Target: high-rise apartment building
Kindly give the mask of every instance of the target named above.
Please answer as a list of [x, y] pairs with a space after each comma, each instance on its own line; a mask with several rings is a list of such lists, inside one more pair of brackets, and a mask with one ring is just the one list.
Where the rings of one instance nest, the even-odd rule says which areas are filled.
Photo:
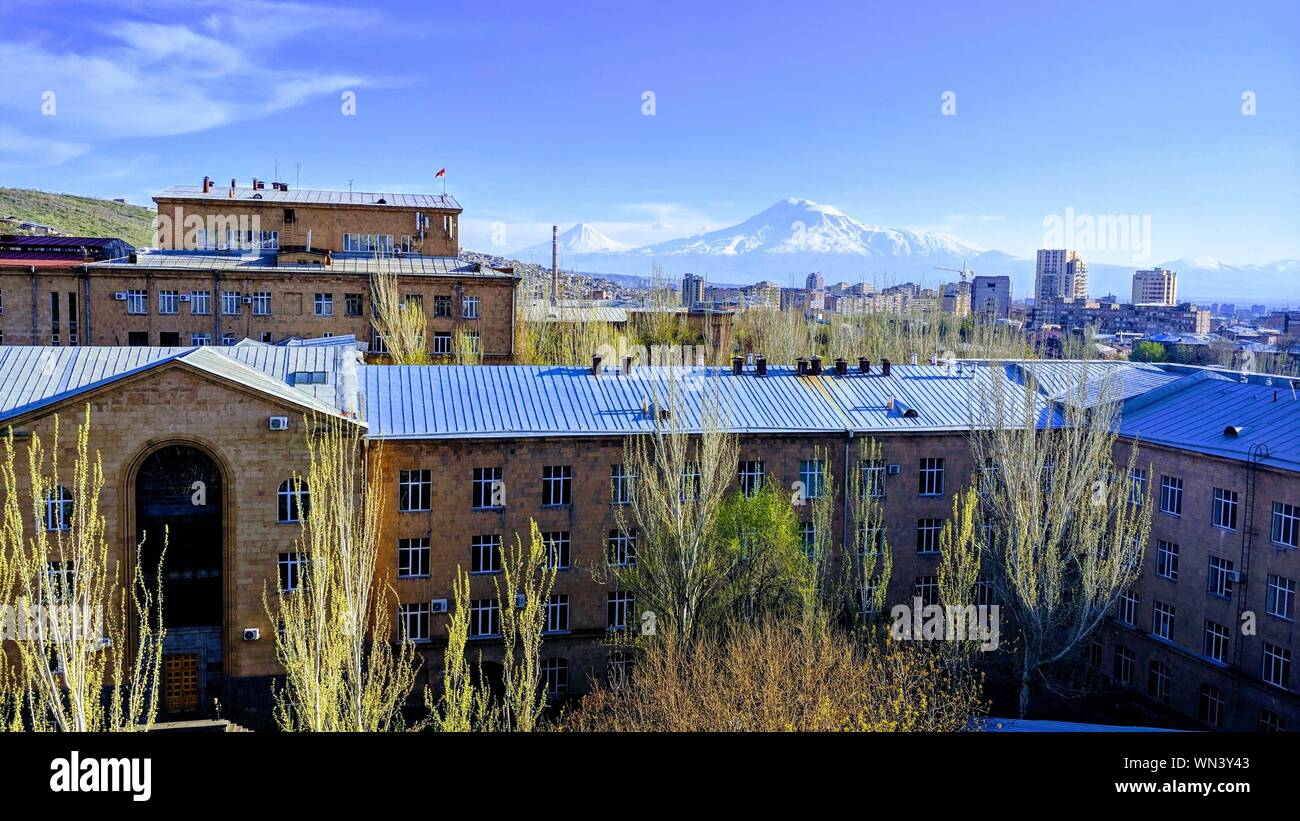
[[1177, 304], [1177, 273], [1173, 271], [1157, 267], [1153, 269], [1136, 271], [1132, 280], [1132, 304], [1151, 304], [1172, 305]]
[[1011, 298], [1011, 282], [1009, 276], [977, 276], [973, 279], [970, 298], [971, 304], [971, 312], [978, 316], [983, 316], [995, 319], [1005, 319], [1010, 316]]
[[1054, 299], [1086, 299], [1088, 294], [1087, 265], [1078, 252], [1066, 249], [1040, 249], [1037, 253], [1035, 279], [1035, 302], [1040, 303]]

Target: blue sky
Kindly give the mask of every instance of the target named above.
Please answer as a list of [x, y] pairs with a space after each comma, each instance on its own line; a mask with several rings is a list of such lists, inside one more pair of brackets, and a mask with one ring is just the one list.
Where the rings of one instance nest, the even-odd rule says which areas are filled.
[[[1242, 264], [1300, 257], [1300, 4], [1171, 2], [1007, 3], [517, 3], [291, 3], [122, 0], [109, 4], [0, 1], [0, 184], [148, 201], [151, 194], [172, 183], [271, 177], [278, 159], [281, 179], [310, 187], [408, 191], [442, 190], [433, 172], [448, 167], [447, 187], [464, 205], [464, 245], [489, 250], [495, 223], [503, 249], [544, 240], [552, 223], [590, 222], [616, 240], [638, 245], [729, 225], [791, 195], [831, 204], [870, 224], [946, 231], [990, 248], [1027, 255], [1041, 244], [1046, 216], [1063, 213], [1150, 215], [1153, 260], [1211, 256]], [[342, 94], [355, 92], [356, 115], [342, 114]], [[942, 113], [943, 93], [955, 93], [956, 115]], [[1123, 263], [1131, 255], [1118, 251], [1089, 257]], [[654, 116], [642, 114], [647, 90], [654, 93]], [[42, 112], [43, 93], [53, 91], [54, 112]], [[1255, 114], [1242, 114], [1245, 93], [1253, 94]]]

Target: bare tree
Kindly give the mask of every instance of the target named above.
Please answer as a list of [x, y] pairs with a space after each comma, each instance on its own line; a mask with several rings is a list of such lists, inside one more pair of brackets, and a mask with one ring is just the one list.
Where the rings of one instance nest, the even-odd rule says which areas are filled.
[[[8, 430], [2, 469], [4, 497], [0, 525], [0, 586], [4, 603], [17, 611], [16, 667], [11, 667], [0, 653], [1, 717], [6, 728], [74, 732], [146, 730], [156, 719], [162, 655], [161, 587], [155, 592], [146, 587], [138, 549], [134, 576], [126, 583], [125, 562], [112, 557], [99, 507], [104, 480], [100, 455], [89, 451], [90, 411], [88, 405], [78, 433], [69, 489], [57, 459], [62, 450], [58, 417], [53, 418], [53, 445], [47, 457], [39, 436], [32, 434], [28, 447], [28, 493], [21, 492], [16, 474], [14, 433]], [[24, 494], [30, 506], [23, 512]]]
[[402, 634], [393, 642], [391, 614], [397, 605], [395, 593], [375, 576], [384, 498], [380, 482], [366, 482], [366, 470], [379, 471], [379, 455], [369, 465], [360, 427], [343, 420], [312, 418], [306, 422], [310, 466], [305, 479], [295, 477], [295, 503], [304, 516], [298, 548], [302, 568], [296, 587], [277, 590], [276, 608], [264, 592], [264, 604], [270, 618], [279, 624], [275, 651], [287, 674], [282, 690], [276, 694], [276, 720], [282, 731], [389, 731], [403, 728], [402, 709], [415, 684], [418, 668], [414, 644]]
[[1032, 376], [1027, 378], [1020, 403], [1009, 402], [998, 387], [983, 390], [971, 438], [972, 451], [982, 476], [984, 515], [992, 527], [986, 554], [997, 571], [999, 599], [1013, 609], [1020, 634], [1020, 716], [1026, 715], [1035, 678], [1044, 676], [1044, 668], [1068, 657], [1096, 629], [1112, 606], [1138, 576], [1152, 518], [1144, 481], [1137, 477], [1137, 445], [1131, 446], [1125, 470], [1117, 470], [1114, 457], [1120, 410], [1113, 375], [1095, 381], [1081, 365], [1076, 387], [1052, 401], [1043, 401]]
[[556, 578], [558, 563], [549, 560], [549, 554], [535, 521], [530, 521], [530, 535], [527, 548], [518, 537], [513, 548], [507, 546], [503, 551], [502, 576], [493, 580], [499, 604], [503, 647], [503, 681], [505, 690], [501, 712], [501, 727], [505, 731], [530, 732], [537, 727], [547, 699], [541, 672], [541, 650], [546, 623], [548, 601]]
[[[678, 631], [689, 640], [695, 636], [704, 613], [715, 601], [715, 594], [730, 577], [732, 557], [714, 537], [714, 523], [736, 471], [739, 450], [737, 437], [729, 431], [728, 403], [715, 384], [720, 380], [708, 379], [688, 403], [676, 371], [671, 369], [665, 395], [651, 401], [652, 430], [644, 434], [631, 436], [624, 443], [623, 463], [634, 477], [630, 518], [619, 510], [619, 526], [630, 533], [635, 528], [637, 543], [635, 564], [610, 568], [615, 580], [634, 595], [637, 606], [655, 613], [658, 625]], [[699, 432], [690, 429], [687, 415], [698, 411]]]
[[453, 607], [448, 619], [448, 638], [444, 653], [442, 676], [443, 682], [441, 697], [435, 702], [431, 691], [426, 687], [424, 697], [433, 728], [442, 732], [465, 732], [494, 729], [499, 720], [499, 708], [492, 704], [491, 694], [480, 673], [477, 685], [473, 679], [467, 655], [470, 621], [469, 577], [458, 567], [453, 586]]
[[401, 292], [397, 274], [385, 266], [378, 256], [374, 262], [374, 269], [370, 277], [373, 324], [376, 332], [382, 340], [392, 363], [402, 365], [428, 364], [430, 358], [425, 346], [427, 322], [422, 306], [417, 300], [408, 300]]
[[850, 606], [854, 621], [861, 624], [879, 614], [886, 605], [889, 581], [892, 574], [893, 558], [885, 524], [883, 503], [886, 469], [879, 442], [873, 438], [860, 439], [858, 469], [850, 471], [848, 479], [849, 530], [845, 535], [846, 548], [851, 543], [853, 548], [842, 551], [846, 578], [845, 591], [851, 598]]

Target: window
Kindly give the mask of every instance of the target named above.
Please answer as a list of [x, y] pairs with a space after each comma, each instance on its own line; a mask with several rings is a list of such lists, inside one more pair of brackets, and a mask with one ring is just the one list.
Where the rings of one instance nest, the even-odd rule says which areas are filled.
[[634, 594], [629, 591], [610, 591], [607, 595], [607, 606], [608, 626], [609, 630], [625, 630], [629, 625], [633, 616]]
[[1175, 581], [1178, 577], [1179, 561], [1179, 545], [1157, 539], [1156, 550], [1156, 575]]
[[179, 332], [160, 331], [159, 336], [159, 345], [162, 347], [180, 347], [180, 336]]
[[399, 470], [399, 491], [398, 508], [399, 512], [427, 511], [431, 509], [431, 470], [427, 469]]
[[159, 308], [159, 313], [165, 315], [173, 315], [179, 313], [179, 295], [177, 291], [173, 290], [160, 290], [158, 294]]
[[476, 510], [485, 510], [499, 508], [503, 508], [505, 504], [504, 484], [502, 480], [502, 467], [497, 467], [473, 468], [471, 491], [471, 509]]
[[857, 607], [860, 615], [865, 616], [873, 616], [878, 614], [877, 597], [880, 585], [880, 577], [876, 576], [864, 581], [861, 587], [855, 593]]
[[634, 565], [636, 561], [636, 530], [626, 531], [619, 529], [608, 532], [608, 562], [610, 566], [623, 567]]
[[1237, 524], [1238, 494], [1234, 491], [1230, 491], [1214, 487], [1213, 494], [1212, 523], [1215, 527], [1231, 530], [1236, 530]]
[[146, 331], [128, 331], [128, 345], [133, 347], [140, 346], [149, 346], [149, 333]]
[[45, 527], [47, 531], [67, 531], [71, 527], [73, 512], [73, 498], [71, 493], [66, 487], [56, 486], [47, 492], [45, 500]]
[[858, 524], [858, 535], [857, 554], [859, 558], [865, 557], [869, 553], [876, 556], [882, 556], [885, 543], [885, 529], [881, 527], [868, 527], [868, 523], [864, 521]]
[[[974, 587], [973, 603], [978, 606], [990, 607], [995, 604], [995, 599], [993, 582], [989, 580], [977, 580]], [[1100, 657], [1098, 649], [1098, 660]]]
[[148, 291], [140, 289], [132, 289], [127, 291], [127, 314], [142, 315], [148, 313], [147, 302]]
[[621, 464], [611, 465], [611, 503], [615, 505], [626, 505], [632, 502], [633, 485], [635, 477], [634, 473]]
[[804, 499], [817, 499], [823, 495], [824, 489], [826, 465], [825, 460], [820, 459], [800, 460], [800, 479], [804, 492]]
[[1223, 691], [1219, 687], [1204, 682], [1200, 688], [1199, 719], [1211, 727], [1219, 727], [1221, 723], [1223, 710], [1225, 703]]
[[817, 544], [817, 531], [814, 523], [810, 522], [801, 522], [801, 542], [804, 554], [809, 561], [813, 561], [815, 559]]
[[391, 254], [393, 247], [393, 240], [392, 235], [382, 234], [369, 234], [343, 233], [343, 250], [349, 252]]
[[1117, 618], [1121, 623], [1131, 627], [1136, 626], [1136, 616], [1138, 611], [1139, 599], [1139, 594], [1132, 590], [1128, 590], [1123, 593], [1118, 601]]
[[1266, 602], [1266, 612], [1270, 615], [1285, 619], [1289, 621], [1294, 619], [1296, 596], [1296, 580], [1269, 573], [1267, 577]]
[[192, 315], [210, 315], [212, 311], [211, 296], [211, 292], [206, 290], [196, 290], [191, 292], [190, 305]]
[[452, 307], [451, 297], [446, 295], [435, 295], [433, 298], [434, 318], [450, 318], [452, 315]]
[[62, 562], [54, 561], [47, 564], [44, 582], [44, 587], [40, 590], [39, 595], [42, 600], [46, 600], [47, 589], [49, 593], [48, 602], [57, 604], [70, 601], [76, 597], [76, 567], [75, 562]]
[[1134, 653], [1128, 648], [1118, 645], [1115, 650], [1115, 677], [1117, 681], [1125, 685], [1132, 685], [1134, 676], [1136, 659]]
[[923, 518], [918, 520], [917, 527], [917, 554], [934, 554], [939, 552], [939, 537], [943, 524], [942, 519], [932, 518]]
[[438, 356], [450, 356], [453, 351], [453, 338], [451, 332], [434, 332], [432, 335], [432, 354]]
[[478, 356], [481, 352], [481, 337], [479, 331], [469, 331], [464, 333], [464, 337], [467, 341], [470, 352]]
[[314, 296], [314, 313], [318, 316], [329, 317], [333, 316], [333, 306], [332, 293], [316, 293]]
[[293, 592], [299, 590], [303, 582], [307, 566], [308, 557], [305, 553], [297, 552], [278, 553], [278, 575], [280, 590], [287, 592]]
[[191, 346], [207, 346], [211, 344], [211, 334], [204, 332], [196, 332], [191, 334]]
[[476, 296], [466, 296], [463, 300], [463, 306], [462, 316], [466, 319], [475, 319], [479, 318], [480, 299]]
[[273, 250], [278, 249], [278, 231], [272, 230], [270, 231], [260, 231], [258, 245], [260, 249]]
[[1259, 732], [1286, 732], [1286, 722], [1276, 713], [1269, 710], [1260, 710], [1257, 728]]
[[1289, 687], [1289, 682], [1291, 663], [1291, 650], [1265, 641], [1263, 648], [1262, 678], [1267, 683], [1284, 688]]
[[569, 596], [565, 594], [553, 594], [548, 598], [545, 608], [545, 632], [552, 633], [568, 632], [569, 628]]
[[399, 604], [399, 625], [406, 639], [415, 642], [424, 642], [429, 640], [430, 636], [429, 624], [430, 618], [430, 606], [428, 602]]
[[698, 462], [688, 462], [683, 467], [680, 482], [680, 496], [683, 501], [698, 501], [701, 497], [701, 479], [700, 466]]
[[1101, 665], [1103, 647], [1103, 643], [1096, 635], [1090, 639], [1087, 654], [1087, 662], [1089, 666], [1095, 669], [1100, 669]]
[[764, 462], [760, 460], [741, 460], [738, 475], [738, 481], [741, 492], [746, 497], [752, 497], [762, 486], [764, 474]]
[[353, 317], [358, 317], [362, 315], [364, 302], [363, 294], [355, 293], [345, 293], [345, 315]]
[[1147, 473], [1145, 469], [1135, 468], [1130, 471], [1130, 503], [1136, 506], [1141, 506], [1147, 490]]
[[1217, 662], [1226, 663], [1229, 641], [1229, 631], [1227, 627], [1208, 620], [1205, 623], [1205, 631], [1203, 643], [1203, 655]]
[[286, 225], [291, 225], [295, 223], [295, 210], [291, 208], [283, 208], [283, 223]]
[[938, 605], [940, 593], [936, 575], [916, 577], [914, 584], [913, 597], [921, 600], [922, 606]]
[[563, 506], [572, 504], [572, 467], [568, 465], [560, 466], [544, 466], [542, 480], [542, 506]]
[[309, 490], [305, 481], [296, 478], [284, 480], [279, 486], [277, 496], [277, 502], [278, 522], [283, 523], [294, 523], [301, 522], [309, 514], [310, 502]]
[[501, 572], [501, 536], [494, 534], [472, 536], [471, 543], [470, 572], [474, 574], [493, 574]]
[[1280, 502], [1274, 502], [1272, 506], [1272, 542], [1278, 545], [1295, 548], [1300, 545], [1300, 507]]
[[565, 658], [548, 658], [541, 661], [541, 672], [548, 697], [557, 697], [567, 693], [568, 683], [568, 664]]
[[1174, 606], [1156, 600], [1153, 605], [1152, 635], [1167, 640], [1172, 640], [1172, 634], [1175, 618], [1175, 610]]
[[234, 333], [223, 333], [222, 340], [222, 346], [234, 346], [236, 343], [236, 338]]
[[887, 472], [887, 464], [881, 460], [874, 461], [861, 461], [860, 466], [862, 485], [862, 490], [866, 497], [873, 498], [884, 498]]
[[57, 292], [50, 292], [51, 321], [51, 345], [60, 345], [60, 340], [59, 301]]
[[252, 314], [255, 316], [270, 316], [272, 312], [271, 309], [271, 292], [254, 292], [252, 295]]
[[418, 537], [416, 538], [402, 538], [398, 540], [398, 565], [397, 574], [399, 578], [411, 578], [428, 577], [430, 573], [430, 559], [431, 553], [429, 537]]
[[943, 495], [944, 473], [944, 458], [923, 458], [920, 462], [919, 494], [925, 496]]
[[494, 598], [470, 600], [470, 622], [469, 629], [471, 638], [485, 638], [498, 637], [500, 633], [500, 606], [498, 600]]
[[1171, 693], [1171, 671], [1167, 664], [1162, 661], [1153, 660], [1149, 663], [1148, 694], [1161, 701], [1168, 701]]
[[1168, 476], [1161, 476], [1160, 507], [1161, 512], [1173, 516], [1181, 516], [1182, 508], [1183, 482], [1181, 478]]
[[70, 292], [67, 294], [68, 304], [68, 344], [72, 346], [79, 346], [79, 332], [77, 308], [77, 296], [75, 292]]
[[223, 291], [221, 295], [222, 303], [222, 315], [237, 315], [241, 314], [240, 301], [241, 294], [236, 291]]
[[1208, 570], [1207, 591], [1213, 595], [1226, 598], [1232, 597], [1233, 588], [1234, 562], [1215, 556], [1210, 556], [1208, 562]]
[[547, 567], [559, 570], [568, 570], [571, 565], [571, 533], [567, 530], [541, 533], [543, 543], [547, 552]]

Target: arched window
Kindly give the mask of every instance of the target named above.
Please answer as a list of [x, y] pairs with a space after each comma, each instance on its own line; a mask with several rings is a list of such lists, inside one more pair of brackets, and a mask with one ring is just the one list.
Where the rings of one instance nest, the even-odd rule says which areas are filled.
[[47, 531], [65, 531], [69, 529], [72, 521], [73, 499], [71, 492], [63, 486], [56, 486], [47, 492], [45, 502], [45, 526]]
[[308, 514], [310, 507], [309, 489], [305, 481], [296, 478], [286, 480], [281, 483], [278, 490], [278, 521], [282, 523], [294, 523], [303, 521]]

